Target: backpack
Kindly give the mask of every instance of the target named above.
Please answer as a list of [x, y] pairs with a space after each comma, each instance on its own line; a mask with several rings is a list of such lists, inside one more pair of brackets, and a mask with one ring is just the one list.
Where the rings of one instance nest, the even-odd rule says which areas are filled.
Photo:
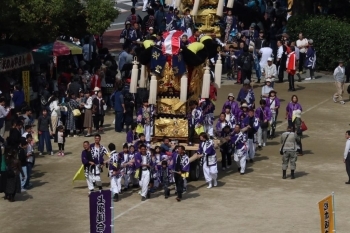
[[247, 55], [242, 56], [241, 60], [242, 64], [242, 70], [243, 70], [247, 71], [252, 70], [252, 62], [251, 57], [249, 54]]

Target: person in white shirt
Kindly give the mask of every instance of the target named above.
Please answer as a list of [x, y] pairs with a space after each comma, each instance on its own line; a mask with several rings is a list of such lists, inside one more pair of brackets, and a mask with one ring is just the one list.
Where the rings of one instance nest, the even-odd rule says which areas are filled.
[[0, 101], [0, 136], [4, 138], [5, 128], [5, 120], [10, 111], [10, 108], [5, 108], [5, 98], [1, 98]]
[[264, 99], [268, 97], [269, 97], [269, 95], [270, 91], [274, 90], [272, 86], [271, 88], [271, 79], [267, 78], [265, 81], [266, 83], [267, 84], [262, 87], [262, 91], [261, 95], [262, 99]]
[[58, 104], [58, 98], [54, 97], [50, 97], [52, 98], [51, 102], [49, 106], [51, 114], [51, 120], [53, 133], [56, 133], [56, 129], [58, 125], [59, 120], [61, 116], [60, 107]]
[[274, 82], [275, 78], [277, 75], [277, 69], [275, 64], [273, 64], [273, 58], [271, 57], [270, 56], [267, 60], [267, 64], [266, 64], [263, 66], [262, 75], [265, 76], [265, 79], [270, 79], [271, 81], [271, 86], [273, 89], [274, 85]]
[[345, 163], [346, 167], [346, 171], [349, 178], [347, 182], [344, 183], [346, 184], [350, 184], [350, 158], [349, 154], [350, 150], [350, 130], [347, 130], [345, 134], [345, 138], [347, 139], [345, 148], [343, 157], [344, 155], [343, 162]]
[[303, 34], [301, 33], [299, 33], [299, 38], [296, 42], [296, 46], [299, 50], [299, 65], [298, 70], [299, 68], [299, 73], [306, 73], [303, 70], [304, 63], [307, 50], [308, 43], [308, 39], [307, 38], [303, 38]]
[[268, 58], [271, 58], [273, 55], [273, 50], [269, 47], [267, 42], [265, 41], [263, 42], [263, 46], [259, 51], [260, 55], [261, 53], [261, 58], [259, 63], [261, 68], [261, 72], [263, 73], [264, 66], [267, 64]]
[[342, 97], [344, 90], [345, 75], [345, 71], [342, 60], [340, 60], [337, 68], [335, 68], [333, 75], [335, 80], [336, 92], [333, 96], [333, 100], [336, 104], [337, 101], [340, 101], [341, 104], [345, 104]]

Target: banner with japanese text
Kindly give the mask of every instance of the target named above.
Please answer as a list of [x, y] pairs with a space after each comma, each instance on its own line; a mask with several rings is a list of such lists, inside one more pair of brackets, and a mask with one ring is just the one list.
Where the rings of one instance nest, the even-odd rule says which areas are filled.
[[110, 190], [102, 190], [104, 191], [100, 191], [92, 192], [89, 197], [90, 207], [90, 233], [112, 233], [112, 220], [111, 207], [112, 203], [111, 199], [112, 195]]
[[319, 202], [318, 202], [320, 214], [321, 222], [321, 232], [324, 233], [332, 233], [334, 229], [334, 217], [333, 213], [334, 209], [333, 204], [333, 197], [334, 196], [330, 195], [328, 196]]
[[30, 103], [30, 72], [28, 71], [22, 71], [22, 81], [24, 94], [25, 100], [29, 105]]
[[0, 59], [0, 72], [4, 72], [13, 70], [27, 66], [34, 64], [34, 60], [31, 52], [23, 54], [21, 54], [9, 57], [5, 57]]

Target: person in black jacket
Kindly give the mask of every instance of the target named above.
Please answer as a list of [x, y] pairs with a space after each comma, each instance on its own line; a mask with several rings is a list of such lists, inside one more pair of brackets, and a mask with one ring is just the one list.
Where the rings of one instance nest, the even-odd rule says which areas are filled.
[[7, 139], [7, 145], [13, 149], [17, 149], [20, 144], [21, 140], [21, 136], [22, 134], [21, 130], [23, 126], [23, 122], [21, 120], [17, 120], [15, 124], [13, 124], [13, 126], [10, 130], [9, 135]]
[[23, 173], [20, 173], [21, 185], [21, 192], [27, 191], [26, 190], [24, 187], [26, 183], [27, 177], [27, 151], [28, 141], [27, 143], [26, 139], [22, 138], [21, 141], [20, 145], [18, 148], [18, 158], [22, 167], [22, 169]]

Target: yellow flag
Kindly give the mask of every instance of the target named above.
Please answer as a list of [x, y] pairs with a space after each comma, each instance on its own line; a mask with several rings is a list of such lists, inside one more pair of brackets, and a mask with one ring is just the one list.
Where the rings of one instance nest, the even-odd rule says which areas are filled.
[[197, 134], [198, 135], [203, 132], [204, 132], [204, 127], [202, 126], [195, 128], [195, 131]]
[[320, 216], [321, 220], [321, 231], [322, 233], [329, 232], [334, 232], [335, 228], [333, 210], [334, 212], [333, 200], [333, 196], [331, 195], [329, 195], [318, 203], [319, 207]]
[[76, 173], [74, 177], [73, 178], [73, 184], [74, 182], [74, 181], [79, 180], [83, 180], [87, 179], [85, 177], [84, 169], [84, 165], [81, 165], [81, 167], [79, 169]]

